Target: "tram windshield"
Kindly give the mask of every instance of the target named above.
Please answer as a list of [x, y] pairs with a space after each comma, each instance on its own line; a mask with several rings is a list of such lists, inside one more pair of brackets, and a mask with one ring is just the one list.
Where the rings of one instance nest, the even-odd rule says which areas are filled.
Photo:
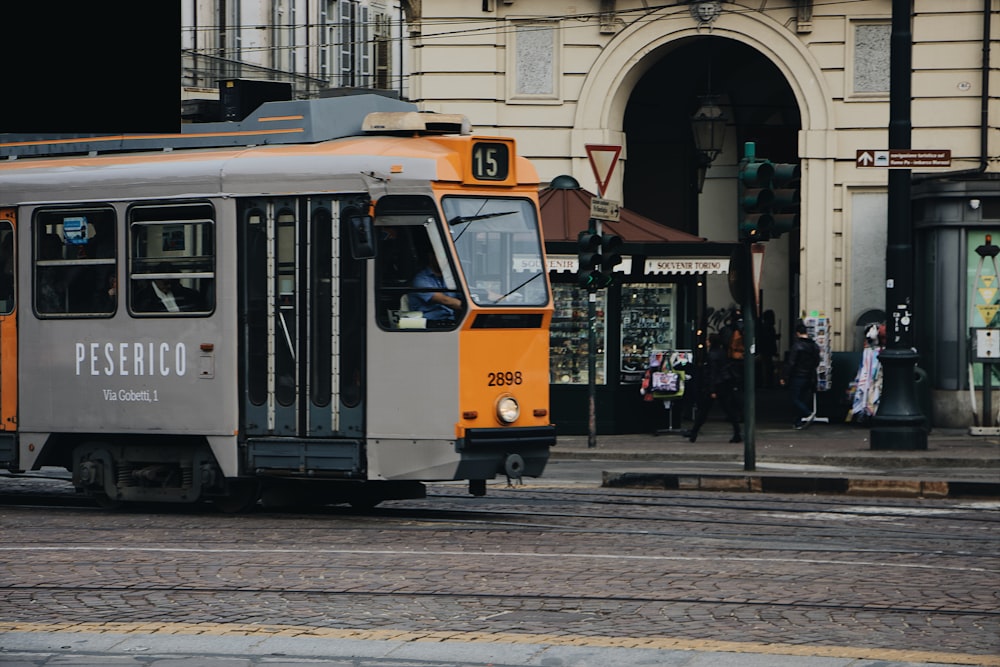
[[526, 199], [460, 196], [446, 196], [442, 202], [443, 210], [473, 302], [482, 305], [542, 306], [548, 302], [539, 224], [534, 206]]

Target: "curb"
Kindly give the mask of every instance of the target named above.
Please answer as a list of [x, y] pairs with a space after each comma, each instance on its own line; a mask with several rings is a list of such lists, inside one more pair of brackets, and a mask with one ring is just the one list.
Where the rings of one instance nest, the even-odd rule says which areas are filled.
[[631, 488], [682, 491], [708, 491], [804, 494], [838, 494], [861, 496], [939, 498], [973, 497], [1000, 498], [1000, 482], [926, 480], [866, 477], [840, 477], [802, 474], [793, 476], [766, 474], [656, 473], [615, 472], [603, 471], [601, 486], [611, 488]]
[[[839, 467], [892, 469], [897, 468], [974, 468], [982, 470], [995, 469], [1000, 478], [1000, 469], [997, 465], [997, 460], [986, 457], [974, 458], [916, 456], [911, 458], [896, 456], [874, 455], [870, 456], [844, 455], [839, 456], [817, 455], [773, 455], [757, 452], [756, 461], [760, 463], [835, 466]], [[696, 454], [689, 452], [676, 452], [625, 450], [559, 450], [552, 448], [549, 460], [610, 460], [680, 462], [721, 462], [742, 464], [743, 458], [742, 449], [738, 454], [730, 452], [722, 453], [700, 452]]]

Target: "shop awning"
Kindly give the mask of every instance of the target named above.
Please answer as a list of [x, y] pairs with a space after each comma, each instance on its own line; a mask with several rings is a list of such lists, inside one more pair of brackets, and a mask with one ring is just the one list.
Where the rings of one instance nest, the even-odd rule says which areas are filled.
[[[590, 213], [591, 201], [595, 195], [583, 189], [559, 189], [547, 188], [540, 191], [539, 196], [544, 236], [547, 242], [576, 242], [579, 233], [587, 229]], [[620, 221], [607, 223], [607, 229], [612, 231], [626, 242], [667, 243], [708, 243], [707, 239], [663, 225], [626, 208], [620, 208]]]
[[[641, 267], [643, 275], [684, 274], [724, 274], [729, 272], [731, 244], [711, 242], [707, 239], [661, 224], [626, 208], [620, 208], [620, 221], [605, 223], [604, 229], [621, 237], [624, 242], [623, 262], [614, 271], [631, 275]], [[547, 262], [549, 272], [562, 273], [576, 273], [578, 262], [577, 256], [566, 252], [575, 252], [578, 234], [588, 228], [592, 193], [583, 189], [545, 188], [539, 194], [543, 228], [548, 253]]]
[[[644, 275], [667, 274], [724, 274], [729, 272], [730, 262], [730, 257], [699, 257], [687, 258], [679, 257], [677, 258], [646, 258], [642, 263]], [[575, 273], [578, 269], [578, 260], [577, 256], [549, 254], [547, 258], [547, 268], [549, 272], [564, 273]], [[625, 255], [621, 264], [615, 267], [614, 271], [628, 274], [632, 274], [633, 257]]]

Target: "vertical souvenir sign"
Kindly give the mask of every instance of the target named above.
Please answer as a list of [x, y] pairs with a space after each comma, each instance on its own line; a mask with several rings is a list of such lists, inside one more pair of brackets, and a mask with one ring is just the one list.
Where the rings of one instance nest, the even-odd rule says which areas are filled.
[[[993, 435], [1000, 432], [996, 427], [1000, 422], [1000, 416], [993, 416], [991, 394], [994, 374], [997, 368], [997, 342], [1000, 338], [1000, 324], [998, 320], [1000, 288], [1000, 273], [997, 262], [1000, 247], [992, 242], [993, 232], [975, 232], [968, 233], [967, 271], [969, 290], [967, 297], [969, 308], [967, 319], [969, 330], [969, 388], [973, 422], [970, 435]], [[981, 426], [977, 408], [975, 392], [977, 384], [983, 387], [983, 406]]]

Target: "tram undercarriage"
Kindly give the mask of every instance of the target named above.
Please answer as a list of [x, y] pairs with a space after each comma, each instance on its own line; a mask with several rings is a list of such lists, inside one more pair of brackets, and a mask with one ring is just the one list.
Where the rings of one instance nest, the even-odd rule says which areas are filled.
[[89, 441], [74, 447], [72, 455], [72, 481], [77, 489], [107, 507], [136, 502], [177, 503], [210, 502], [225, 512], [248, 511], [260, 500], [268, 507], [313, 506], [347, 504], [361, 508], [373, 507], [386, 500], [422, 498], [426, 496], [425, 486], [417, 481], [369, 481], [364, 479], [364, 458], [360, 441], [331, 442], [259, 440], [247, 444], [253, 475], [228, 478], [224, 476], [209, 447], [195, 439], [179, 442], [175, 439], [170, 442], [135, 444]]

